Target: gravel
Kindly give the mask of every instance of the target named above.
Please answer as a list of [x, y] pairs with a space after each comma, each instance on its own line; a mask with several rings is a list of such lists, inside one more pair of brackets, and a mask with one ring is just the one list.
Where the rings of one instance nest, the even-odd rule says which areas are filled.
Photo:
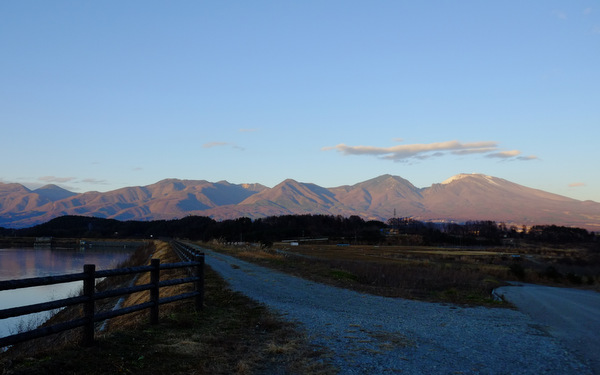
[[542, 325], [551, 335], [567, 345], [569, 349], [591, 367], [594, 372], [600, 374], [600, 326], [600, 293], [590, 290], [554, 287], [522, 283], [512, 283], [514, 286], [506, 286], [496, 289], [495, 293], [517, 306], [519, 310], [527, 314]]
[[333, 354], [330, 361], [339, 368], [341, 374], [384, 374], [388, 373], [417, 374], [593, 374], [592, 370], [580, 361], [560, 342], [546, 332], [527, 315], [512, 309], [469, 307], [374, 296], [312, 282], [259, 266], [202, 248], [206, 255], [206, 264], [226, 279], [232, 289], [266, 305], [289, 320], [300, 323], [316, 350], [321, 347], [327, 348]]

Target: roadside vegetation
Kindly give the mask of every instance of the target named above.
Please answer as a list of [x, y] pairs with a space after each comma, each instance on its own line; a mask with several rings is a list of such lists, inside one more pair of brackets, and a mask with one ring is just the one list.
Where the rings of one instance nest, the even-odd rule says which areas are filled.
[[600, 253], [585, 247], [525, 245], [520, 247], [460, 247], [352, 245], [300, 244], [291, 247], [289, 243], [277, 243], [268, 248], [247, 244], [225, 244], [214, 241], [210, 243], [199, 243], [203, 246], [302, 277], [316, 281], [377, 295], [415, 299], [427, 301], [490, 306], [509, 307], [506, 303], [493, 298], [493, 289], [506, 284], [508, 280], [550, 285], [587, 288], [600, 291]]
[[34, 227], [10, 231], [15, 236], [51, 236], [54, 241], [85, 237], [117, 239], [179, 238], [206, 244], [248, 259], [255, 259], [263, 264], [315, 280], [376, 294], [426, 300], [472, 304], [499, 305], [492, 297], [492, 290], [508, 281], [516, 281], [597, 289], [600, 282], [600, 236], [584, 229], [551, 225], [519, 226], [491, 221], [469, 221], [465, 223], [427, 223], [408, 218], [392, 218], [385, 223], [373, 220], [366, 221], [357, 216], [346, 217], [327, 215], [285, 215], [251, 220], [246, 217], [218, 222], [210, 218], [192, 216], [175, 220], [161, 220], [148, 222], [126, 221], [75, 216], [64, 216]]
[[[77, 330], [17, 345], [0, 355], [0, 373], [5, 374], [174, 374], [249, 374], [272, 373], [307, 374], [332, 374], [336, 371], [327, 364], [327, 353], [322, 349], [309, 346], [303, 334], [291, 323], [285, 321], [258, 303], [228, 289], [226, 283], [215, 273], [207, 268], [205, 275], [205, 305], [203, 311], [195, 312], [193, 300], [181, 301], [161, 306], [159, 325], [150, 325], [148, 315], [145, 311], [116, 318], [109, 321], [107, 329], [96, 334], [96, 345], [88, 348], [79, 346], [80, 335]], [[179, 262], [167, 243], [158, 242], [136, 254], [138, 259], [133, 261], [135, 265], [147, 263], [151, 257], [159, 257], [163, 263]], [[66, 309], [56, 315], [54, 320], [69, 320], [81, 313], [76, 309]], [[124, 306], [136, 304], [148, 299], [147, 291], [126, 299]], [[99, 284], [98, 288], [114, 288], [131, 280], [107, 280]], [[161, 289], [161, 297], [177, 294], [182, 290], [171, 290], [163, 294]], [[149, 282], [141, 277], [136, 284]], [[184, 277], [173, 272], [170, 277]]]
[[[69, 216], [56, 219], [42, 225], [5, 234], [4, 241], [9, 244], [19, 239], [13, 236], [49, 236], [65, 241], [87, 237], [113, 239], [182, 238], [215, 250], [312, 280], [372, 294], [437, 302], [492, 307], [511, 307], [506, 302], [494, 300], [492, 290], [513, 281], [600, 290], [600, 237], [583, 229], [552, 226], [518, 227], [488, 221], [447, 224], [422, 223], [408, 218], [390, 219], [387, 223], [363, 220], [355, 216], [347, 218], [321, 215], [290, 215], [253, 220], [244, 218], [219, 222], [203, 217], [188, 217], [180, 220], [145, 222], [119, 222], [115, 220]], [[151, 326], [146, 312], [112, 319], [97, 336], [97, 344], [90, 348], [80, 348], [78, 332], [74, 331], [18, 345], [0, 355], [1, 374], [95, 374], [118, 373], [141, 374], [257, 374], [261, 373], [322, 374], [336, 373], [328, 364], [328, 353], [321, 348], [311, 347], [295, 326], [270, 312], [263, 306], [227, 289], [226, 283], [215, 273], [206, 269], [205, 309], [195, 313], [192, 300], [160, 306], [160, 324]], [[147, 263], [151, 257], [159, 257], [164, 264], [178, 261], [167, 242], [150, 240], [150, 245], [140, 250], [127, 266]], [[106, 280], [97, 285], [98, 289], [113, 288], [131, 283], [147, 283], [145, 276], [133, 281], [127, 278]], [[81, 312], [76, 309], [64, 309], [52, 321], [72, 319]], [[128, 297], [123, 306], [133, 305], [148, 300], [147, 292]], [[97, 307], [112, 308], [117, 301], [111, 300]], [[166, 293], [179, 294], [184, 291], [178, 286]]]

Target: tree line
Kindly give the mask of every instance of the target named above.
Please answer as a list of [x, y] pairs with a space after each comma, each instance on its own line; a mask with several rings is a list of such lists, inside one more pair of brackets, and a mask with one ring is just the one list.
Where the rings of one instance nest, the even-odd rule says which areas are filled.
[[537, 225], [529, 228], [510, 226], [492, 221], [469, 221], [465, 223], [435, 223], [418, 221], [411, 218], [393, 218], [385, 222], [374, 220], [365, 220], [358, 216], [345, 217], [330, 215], [287, 215], [253, 219], [245, 217], [229, 220], [217, 221], [209, 217], [193, 216], [171, 220], [137, 221], [126, 221], [80, 216], [63, 216], [33, 227], [20, 229], [0, 228], [0, 237], [38, 237], [47, 236], [63, 238], [183, 238], [202, 241], [245, 242], [261, 243], [268, 246], [274, 242], [285, 240], [307, 240], [325, 237], [334, 242], [373, 244], [396, 243], [396, 239], [427, 245], [500, 245], [511, 239], [521, 239], [529, 241], [561, 244], [572, 243], [597, 242], [597, 235], [584, 229], [552, 225]]

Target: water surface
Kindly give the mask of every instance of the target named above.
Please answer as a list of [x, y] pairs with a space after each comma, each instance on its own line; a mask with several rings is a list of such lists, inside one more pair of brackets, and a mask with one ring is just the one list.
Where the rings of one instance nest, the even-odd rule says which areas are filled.
[[[0, 281], [65, 274], [82, 273], [84, 264], [96, 264], [96, 270], [113, 268], [132, 254], [134, 250], [130, 249], [108, 248], [98, 248], [81, 250], [69, 249], [31, 248], [10, 248], [8, 249], [0, 249]], [[0, 291], [0, 309], [35, 304], [68, 297], [76, 294], [82, 289], [83, 281], [76, 282], [6, 291]], [[41, 323], [48, 317], [48, 312], [0, 320], [0, 337], [8, 336]]]

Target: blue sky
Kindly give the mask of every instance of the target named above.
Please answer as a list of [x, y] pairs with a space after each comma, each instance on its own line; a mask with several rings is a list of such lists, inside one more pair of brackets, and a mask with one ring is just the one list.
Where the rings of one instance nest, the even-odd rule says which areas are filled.
[[481, 173], [578, 199], [600, 201], [600, 3], [593, 1], [284, 1], [25, 1], [0, 1], [0, 134], [1, 182], [18, 182], [32, 188], [52, 182], [74, 191], [106, 191], [128, 186], [151, 184], [165, 178], [224, 180], [234, 183], [257, 182], [271, 187], [287, 178], [328, 187], [353, 184], [388, 173], [406, 178], [418, 187], [426, 187], [460, 173]]

